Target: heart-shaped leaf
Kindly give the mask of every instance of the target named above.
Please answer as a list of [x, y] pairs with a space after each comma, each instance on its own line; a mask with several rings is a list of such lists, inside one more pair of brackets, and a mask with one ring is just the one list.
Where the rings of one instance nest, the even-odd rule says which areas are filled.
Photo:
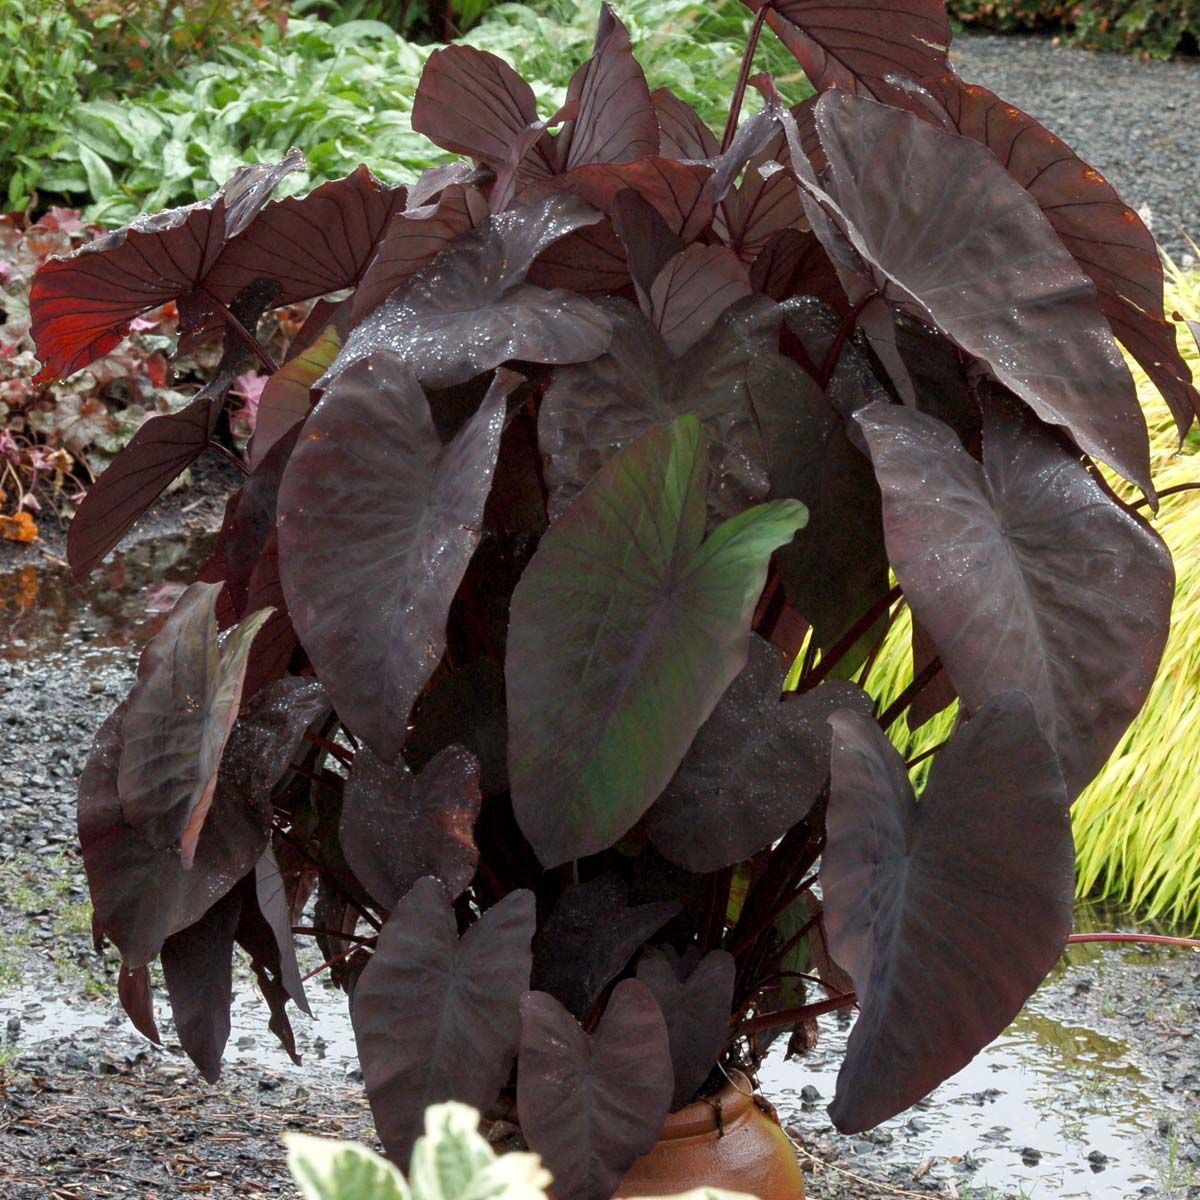
[[664, 901], [628, 906], [628, 887], [620, 877], [610, 872], [590, 881], [570, 886], [563, 893], [535, 937], [532, 987], [552, 994], [582, 1021], [587, 1019], [604, 989], [619, 975], [645, 942], [682, 910], [676, 901]]
[[388, 347], [406, 361], [424, 385], [449, 388], [513, 359], [544, 363], [588, 361], [604, 351], [610, 338], [608, 322], [594, 305], [580, 296], [527, 284], [524, 279], [538, 253], [572, 231], [595, 223], [600, 215], [572, 195], [551, 195], [532, 205], [507, 209], [451, 243], [430, 265], [419, 271], [354, 330], [333, 369], [340, 373], [373, 351]]
[[408, 713], [443, 655], [447, 612], [480, 537], [483, 509], [491, 485], [505, 414], [505, 397], [520, 378], [504, 371], [493, 383], [483, 404], [444, 447], [435, 430], [427, 399], [409, 367], [392, 351], [379, 351], [337, 375], [309, 419], [280, 486], [278, 515], [281, 578], [294, 628], [341, 716], [381, 759], [394, 762], [403, 742]]
[[243, 889], [239, 887], [226, 894], [197, 922], [167, 937], [161, 949], [162, 968], [180, 1045], [208, 1083], [215, 1083], [220, 1077], [222, 1056], [231, 1028], [230, 1016], [235, 935], [243, 903]]
[[545, 534], [513, 595], [506, 663], [509, 722], [509, 772], [514, 808], [525, 835], [546, 867], [603, 850], [632, 827], [669, 782], [698, 729], [746, 661], [749, 625], [765, 579], [768, 560], [805, 522], [804, 506], [792, 501], [773, 502], [732, 517], [704, 540], [706, 457], [699, 419], [690, 415], [648, 432], [602, 467], [573, 505]]
[[36, 273], [30, 296], [31, 331], [43, 366], [39, 379], [64, 378], [115, 348], [127, 333], [134, 318], [167, 302], [192, 293], [202, 284], [229, 239], [246, 229], [284, 175], [304, 167], [304, 157], [293, 150], [281, 162], [241, 167], [215, 195], [199, 203], [138, 219], [131, 225], [86, 244], [66, 258], [50, 258]]
[[[1127, 368], [1100, 309], [1098, 296], [1030, 195], [983, 146], [931, 126], [909, 113], [839, 91], [824, 94], [814, 108], [816, 127], [829, 162], [828, 195], [838, 210], [835, 215], [873, 280], [885, 298], [922, 321], [933, 321], [955, 344], [984, 361], [993, 373], [1048, 423], [1065, 426], [1085, 451], [1111, 466], [1152, 496], [1146, 427]], [[816, 219], [813, 228], [827, 240], [831, 232]], [[825, 248], [837, 258], [836, 243], [828, 240]]]
[[272, 789], [286, 771], [306, 730], [329, 712], [324, 690], [317, 681], [288, 678], [268, 686], [246, 705], [227, 742], [211, 810], [201, 830], [192, 867], [185, 870], [174, 847], [154, 847], [125, 821], [117, 784], [123, 720], [128, 706], [126, 701], [101, 725], [80, 780], [78, 814], [80, 842], [98, 929], [117, 945], [128, 968], [135, 969], [154, 959], [167, 936], [200, 920], [213, 904], [256, 867], [269, 838]]
[[747, 374], [753, 362], [790, 366], [777, 352], [780, 315], [776, 305], [757, 297], [739, 304], [723, 315], [703, 343], [675, 358], [653, 325], [628, 302], [612, 298], [599, 303], [613, 325], [613, 339], [607, 352], [592, 363], [558, 369], [542, 401], [538, 424], [552, 519], [559, 517], [601, 467], [645, 432], [690, 412], [699, 416], [709, 442], [710, 506], [715, 517], [731, 516], [767, 497], [766, 457], [747, 385]]
[[250, 644], [270, 613], [262, 610], [238, 625], [222, 647], [218, 646], [215, 606], [220, 585], [200, 583], [191, 585], [180, 597], [161, 631], [145, 645], [122, 724], [118, 785], [125, 819], [148, 843], [159, 848], [178, 844], [183, 867], [191, 866], [198, 836], [212, 801], [222, 754], [237, 715]]
[[365, 746], [358, 750], [344, 790], [340, 832], [342, 849], [351, 870], [373, 898], [385, 908], [391, 910], [422, 876], [436, 876], [453, 900], [469, 885], [479, 858], [472, 831], [480, 810], [479, 765], [475, 757], [457, 745], [440, 751], [415, 778], [401, 760], [392, 766], [377, 759]]
[[1153, 236], [1136, 212], [1123, 202], [1113, 187], [1061, 140], [1033, 118], [979, 85], [967, 84], [952, 74], [922, 84], [938, 103], [937, 115], [957, 132], [986, 146], [1004, 165], [1008, 173], [1031, 193], [1069, 252], [1098, 289], [1101, 308], [1114, 333], [1155, 383], [1171, 408], [1183, 437], [1200, 411], [1200, 395], [1191, 382], [1191, 372], [1179, 352], [1173, 327], [1164, 316], [1162, 263]]
[[668, 1031], [655, 999], [644, 983], [630, 979], [616, 986], [594, 1035], [587, 1035], [572, 1015], [547, 993], [529, 992], [521, 1002], [521, 1032], [517, 1094], [520, 1125], [531, 1147], [540, 1154], [554, 1177], [555, 1194], [575, 1200], [609, 1200], [634, 1161], [653, 1148], [668, 1114], [673, 1090]]
[[1144, 521], [1111, 501], [1081, 464], [1018, 406], [994, 396], [985, 409], [982, 465], [969, 456], [951, 430], [933, 418], [906, 407], [874, 404], [858, 414], [883, 492], [885, 532], [891, 563], [915, 617], [929, 636], [968, 711], [978, 711], [989, 698], [1014, 688], [1029, 695], [1044, 733], [1059, 754], [1071, 798], [1079, 794], [1110, 754], [1145, 701], [1163, 650], [1175, 588], [1169, 551]]
[[666, 1021], [675, 1085], [670, 1110], [675, 1111], [690, 1103], [715, 1067], [729, 1038], [736, 971], [735, 959], [724, 950], [713, 950], [691, 968], [671, 952], [651, 952], [644, 955], [638, 965], [637, 978], [649, 988]]
[[863, 690], [847, 682], [833, 682], [801, 695], [782, 696], [787, 666], [779, 652], [764, 639], [751, 635], [749, 659], [700, 730], [671, 782], [647, 815], [646, 828], [651, 841], [667, 859], [691, 871], [703, 873], [738, 864], [771, 845], [807, 814], [827, 782], [829, 745], [827, 721], [832, 712], [845, 708], [871, 715], [873, 703]]
[[825, 918], [832, 953], [853, 978], [861, 1012], [851, 1034], [830, 1115], [841, 1132], [861, 1132], [911, 1105], [963, 1066], [1006, 1027], [1060, 956], [1072, 923], [1074, 854], [1064, 786], [1054, 752], [1042, 736], [1028, 697], [1010, 692], [985, 705], [938, 756], [920, 804], [915, 801], [902, 760], [875, 721], [847, 711], [833, 716], [832, 784], [821, 873]]
[[355, 987], [351, 1015], [366, 1086], [379, 1135], [391, 1159], [406, 1161], [421, 1130], [424, 1110], [430, 1104], [454, 1099], [484, 1110], [494, 1101], [509, 1074], [520, 1036], [519, 1002], [528, 985], [531, 967], [530, 943], [535, 925], [535, 899], [528, 890], [513, 891], [482, 915], [459, 940], [454, 914], [442, 885], [432, 877], [420, 880], [392, 912], [379, 935], [378, 945]]
[[944, 72], [952, 33], [943, 0], [743, 0], [752, 11], [767, 7], [766, 21], [802, 66], [817, 91], [835, 88], [848, 92], [886, 97], [897, 89], [889, 77], [898, 76], [916, 80]]

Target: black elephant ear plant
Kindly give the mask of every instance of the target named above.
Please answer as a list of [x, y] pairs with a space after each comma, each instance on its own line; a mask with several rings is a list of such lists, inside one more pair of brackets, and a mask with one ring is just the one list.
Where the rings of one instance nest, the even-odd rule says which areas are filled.
[[[251, 359], [271, 373], [213, 555], [143, 653], [135, 687], [102, 727], [79, 788], [79, 828], [100, 938], [121, 950], [120, 997], [137, 1027], [156, 1037], [148, 965], [159, 957], [180, 1042], [209, 1080], [228, 1036], [233, 946], [249, 954], [279, 1038], [294, 1052], [287, 1002], [307, 1007], [292, 934], [312, 934], [349, 999], [366, 1086], [385, 1148], [405, 1163], [428, 1103], [454, 1099], [514, 1120], [553, 1172], [560, 1200], [606, 1200], [674, 1111], [737, 1066], [751, 1075], [775, 1037], [803, 1040], [817, 1013], [858, 1007], [831, 1114], [840, 1130], [861, 1131], [915, 1103], [1004, 1029], [1058, 958], [1070, 929], [1074, 866], [1068, 807], [1118, 744], [1147, 695], [1169, 629], [1173, 563], [1145, 515], [1156, 507], [1145, 424], [1117, 340], [1148, 370], [1186, 433], [1200, 405], [1163, 310], [1160, 262], [1148, 231], [1101, 177], [1031, 118], [951, 72], [947, 16], [935, 0], [779, 0], [756, 10], [722, 140], [668, 89], [651, 90], [611, 9], [557, 113], [538, 115], [531, 88], [499, 58], [456, 44], [431, 55], [411, 110], [414, 128], [467, 160], [428, 172], [410, 189], [382, 186], [364, 167], [301, 198], [269, 199], [299, 157], [242, 169], [209, 201], [144, 219], [41, 269], [31, 313], [46, 376], [69, 375], [108, 350], [142, 311], [176, 299], [188, 341], [224, 336], [222, 365], [184, 410], [149, 420], [86, 497], [69, 532], [72, 566], [86, 575], [188, 464], [221, 445], [230, 383]], [[887, 731], [952, 704], [960, 716], [918, 799]], [[871, 667], [885, 631], [906, 604], [915, 626], [913, 682], [884, 712], [871, 696]], [[817, 95], [792, 108], [750, 66], [764, 22], [795, 52]], [[255, 339], [266, 309], [320, 297], [281, 365]], [[739, 123], [747, 83], [763, 93], [763, 112]]]

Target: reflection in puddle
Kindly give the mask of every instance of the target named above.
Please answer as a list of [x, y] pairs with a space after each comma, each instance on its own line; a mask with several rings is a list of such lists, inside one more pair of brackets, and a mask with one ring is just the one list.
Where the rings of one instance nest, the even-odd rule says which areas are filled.
[[[1158, 1196], [1163, 1165], [1151, 1141], [1170, 1103], [1158, 1084], [1133, 1059], [1126, 1044], [1072, 1021], [1070, 991], [1053, 977], [1004, 1034], [926, 1100], [864, 1136], [837, 1139], [841, 1150], [869, 1174], [873, 1165], [935, 1161], [929, 1178], [948, 1178], [977, 1195], [992, 1187], [998, 1195], [1123, 1200], [1142, 1195]], [[784, 1123], [799, 1126], [807, 1140], [833, 1135], [825, 1108], [832, 1098], [852, 1021], [846, 1012], [820, 1018], [821, 1038], [815, 1053], [786, 1063], [780, 1053], [772, 1054], [761, 1075], [762, 1088], [777, 1106]], [[1101, 980], [1129, 987], [1138, 968], [1124, 955], [1087, 956]]]
[[115, 554], [95, 570], [84, 585], [77, 582], [64, 564], [28, 565], [0, 575], [0, 625], [5, 631], [0, 643], [0, 658], [11, 660], [53, 656], [69, 651], [79, 656], [81, 662], [92, 664], [124, 657], [125, 648], [139, 648], [160, 626], [180, 585], [189, 582], [212, 548], [215, 535], [197, 530], [162, 539], [146, 540]]

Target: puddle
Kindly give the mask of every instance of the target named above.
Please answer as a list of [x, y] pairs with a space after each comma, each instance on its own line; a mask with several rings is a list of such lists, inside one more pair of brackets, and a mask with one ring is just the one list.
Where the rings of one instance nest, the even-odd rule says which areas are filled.
[[[820, 1018], [820, 1040], [815, 1053], [785, 1062], [781, 1051], [770, 1056], [761, 1073], [762, 1088], [776, 1106], [785, 1125], [797, 1125], [810, 1143], [830, 1138], [856, 1169], [868, 1175], [902, 1164], [910, 1171], [930, 1160], [926, 1180], [949, 1179], [972, 1195], [1019, 1195], [1030, 1199], [1129, 1200], [1140, 1195], [1160, 1197], [1169, 1168], [1159, 1135], [1160, 1122], [1183, 1110], [1128, 1044], [1084, 1025], [1084, 994], [1123, 995], [1138, 989], [1141, 975], [1162, 963], [1158, 953], [1080, 945], [1070, 949], [1068, 966], [1060, 966], [1005, 1033], [919, 1105], [864, 1135], [844, 1137], [833, 1132], [825, 1108], [834, 1095], [838, 1071], [853, 1021], [846, 1011]], [[1096, 915], [1082, 906], [1076, 928], [1095, 927]], [[816, 1088], [821, 1098], [806, 1099], [801, 1089]]]
[[75, 580], [68, 567], [55, 563], [25, 566], [0, 576], [0, 625], [5, 631], [0, 643], [0, 659], [15, 661], [36, 656], [43, 659], [69, 653], [81, 662], [95, 665], [125, 659], [159, 629], [175, 596], [209, 555], [215, 535], [200, 530], [166, 538], [146, 540], [115, 554], [95, 570], [84, 585]]
[[[269, 1013], [250, 976], [236, 980], [231, 1016], [231, 1031], [223, 1061], [247, 1065], [268, 1073], [292, 1075], [298, 1083], [316, 1071], [328, 1079], [342, 1080], [359, 1065], [344, 992], [313, 979], [305, 988], [313, 1015], [311, 1019], [288, 1007], [303, 1067], [293, 1064], [267, 1026]], [[15, 1017], [20, 1020], [19, 1029], [8, 1034], [5, 1048], [22, 1056], [65, 1038], [73, 1045], [121, 1056], [146, 1044], [129, 1025], [115, 998], [88, 999], [81, 997], [45, 996], [45, 988], [23, 988], [0, 996], [0, 1031]], [[155, 988], [156, 1015], [165, 1046], [178, 1048], [164, 988]], [[192, 1066], [180, 1057], [189, 1072]]]

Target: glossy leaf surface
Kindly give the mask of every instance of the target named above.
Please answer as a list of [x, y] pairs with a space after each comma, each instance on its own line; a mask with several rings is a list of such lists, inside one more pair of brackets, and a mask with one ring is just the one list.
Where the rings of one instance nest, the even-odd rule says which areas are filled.
[[161, 631], [145, 647], [123, 721], [118, 784], [125, 818], [152, 846], [179, 846], [183, 866], [191, 866], [198, 835], [209, 810], [225, 745], [237, 716], [250, 644], [269, 614], [260, 611], [238, 626], [222, 647], [218, 647], [215, 608], [219, 585], [198, 583], [183, 593]]
[[532, 1148], [540, 1154], [554, 1177], [556, 1193], [577, 1200], [608, 1200], [633, 1162], [654, 1146], [669, 1110], [672, 1093], [671, 1059], [666, 1025], [650, 990], [638, 980], [625, 980], [615, 989], [595, 1033], [589, 1036], [554, 998], [542, 992], [529, 992], [521, 1002], [521, 1043], [517, 1093], [520, 1125]]
[[804, 509], [798, 502], [780, 501], [750, 509], [720, 526], [705, 540], [705, 449], [698, 419], [688, 416], [646, 434], [602, 468], [571, 508], [546, 533], [514, 593], [506, 663], [509, 716], [509, 771], [514, 807], [525, 835], [547, 867], [606, 848], [628, 830], [665, 788], [698, 729], [745, 662], [749, 623], [764, 582], [768, 558], [804, 524]]
[[508, 209], [455, 241], [355, 328], [333, 370], [340, 373], [376, 350], [389, 349], [406, 361], [424, 385], [448, 388], [512, 359], [546, 363], [588, 361], [604, 351], [610, 338], [608, 322], [588, 300], [558, 289], [549, 290], [524, 282], [531, 265], [541, 251], [572, 231], [595, 223], [600, 215], [573, 196], [552, 195], [531, 206]]
[[393, 761], [400, 750], [411, 705], [441, 659], [448, 609], [479, 539], [483, 509], [491, 485], [505, 413], [505, 397], [518, 378], [505, 372], [493, 385], [480, 408], [446, 447], [436, 433], [426, 396], [410, 370], [395, 353], [382, 350], [338, 375], [309, 419], [283, 479], [279, 499], [280, 574], [292, 621], [340, 714], [382, 760]]
[[850, 1037], [830, 1115], [842, 1133], [864, 1130], [906, 1108], [958, 1070], [1005, 1028], [1060, 956], [1071, 928], [1074, 858], [1066, 795], [1054, 752], [1042, 737], [1027, 697], [1012, 692], [988, 702], [937, 758], [920, 804], [915, 801], [902, 760], [874, 721], [849, 712], [833, 716], [832, 786], [821, 875], [826, 926], [833, 955], [851, 974], [862, 1010]]
[[539, 442], [547, 460], [545, 471], [551, 518], [559, 517], [601, 466], [643, 434], [689, 412], [699, 416], [709, 443], [709, 506], [717, 516], [730, 516], [767, 497], [766, 456], [746, 382], [751, 363], [762, 362], [786, 371], [789, 366], [777, 353], [779, 315], [775, 305], [756, 297], [726, 312], [703, 342], [682, 356], [674, 356], [653, 325], [627, 301], [611, 299], [601, 305], [614, 326], [609, 351], [593, 362], [556, 371], [539, 413]]
[[646, 827], [652, 842], [667, 859], [699, 874], [732, 866], [769, 847], [807, 814], [827, 782], [829, 746], [828, 717], [844, 707], [870, 716], [872, 699], [851, 683], [834, 681], [802, 695], [781, 696], [788, 664], [771, 644], [752, 634], [748, 661], [700, 730], [673, 778], [647, 816]]
[[194, 923], [255, 867], [268, 841], [271, 814], [269, 794], [287, 769], [306, 729], [329, 712], [323, 689], [315, 681], [290, 678], [266, 687], [246, 706], [227, 743], [210, 812], [201, 830], [192, 867], [185, 869], [175, 848], [153, 846], [125, 821], [117, 783], [122, 724], [128, 703], [123, 703], [101, 726], [80, 780], [78, 822], [81, 847], [98, 928], [118, 946], [126, 966], [133, 970], [154, 959], [167, 936]]
[[887, 298], [919, 319], [933, 322], [958, 346], [979, 358], [1046, 422], [1065, 426], [1083, 449], [1151, 493], [1146, 429], [1129, 373], [1100, 310], [1098, 296], [1031, 197], [982, 146], [930, 126], [909, 113], [835, 91], [822, 97], [814, 109], [817, 130], [830, 164], [829, 192], [854, 245]]
[[406, 1160], [421, 1129], [424, 1109], [430, 1104], [453, 1098], [484, 1109], [492, 1103], [508, 1075], [520, 1036], [519, 1002], [528, 985], [531, 966], [530, 945], [535, 919], [533, 895], [523, 890], [512, 892], [482, 915], [459, 940], [454, 915], [443, 887], [435, 879], [425, 878], [397, 905], [381, 931], [377, 948], [357, 983], [351, 1013], [366, 1085], [379, 1135], [392, 1159]]
[[344, 791], [341, 824], [341, 845], [347, 861], [358, 880], [378, 903], [389, 910], [424, 876], [435, 876], [444, 886], [450, 899], [456, 898], [470, 882], [479, 857], [472, 833], [480, 808], [479, 765], [475, 757], [457, 745], [442, 749], [415, 777], [401, 761], [392, 766], [379, 760], [365, 746], [358, 751]]
[[1112, 502], [1078, 462], [1016, 405], [995, 399], [985, 410], [982, 466], [968, 455], [950, 429], [931, 417], [902, 407], [874, 405], [858, 414], [883, 491], [885, 529], [891, 563], [915, 617], [930, 638], [968, 710], [977, 712], [988, 699], [1015, 688], [1029, 695], [1043, 731], [1060, 756], [1070, 796], [1076, 796], [1106, 760], [1146, 698], [1164, 646], [1175, 580], [1168, 551], [1148, 525]]
[[[895, 76], [916, 80], [945, 71], [952, 30], [942, 0], [803, 0], [774, 0], [768, 6], [766, 21], [801, 64], [814, 87], [821, 92], [834, 87], [850, 93], [885, 96], [894, 89], [886, 77]], [[764, 6], [763, 0], [743, 0], [753, 12]]]
[[649, 294], [651, 318], [672, 353], [677, 356], [688, 350], [711, 329], [717, 318], [732, 304], [751, 294], [748, 270], [734, 252], [725, 247], [697, 245], [689, 247], [668, 261], [654, 281]]

